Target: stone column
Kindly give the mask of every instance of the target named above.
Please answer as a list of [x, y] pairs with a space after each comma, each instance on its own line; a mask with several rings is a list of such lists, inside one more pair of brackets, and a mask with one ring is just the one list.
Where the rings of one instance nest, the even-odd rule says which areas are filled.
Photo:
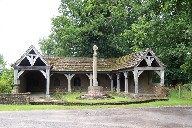
[[103, 97], [104, 93], [103, 92], [103, 87], [102, 86], [98, 86], [97, 75], [97, 52], [95, 52], [99, 49], [98, 48], [95, 44], [93, 47], [94, 54], [93, 52], [93, 86], [89, 86], [88, 88], [88, 92], [87, 96], [90, 97], [94, 98]]
[[93, 76], [90, 72], [90, 74], [86, 74], [88, 77], [90, 81], [90, 86], [93, 86]]
[[128, 72], [124, 72], [125, 82], [125, 93], [128, 93]]
[[71, 81], [72, 77], [76, 74], [63, 74], [67, 77], [68, 83], [68, 92], [71, 92]]
[[94, 52], [93, 57], [93, 86], [98, 86], [97, 75], [97, 54], [96, 50], [98, 50], [98, 48], [95, 44], [93, 47]]
[[111, 81], [111, 92], [113, 92], [113, 79], [112, 74], [110, 75], [111, 74], [107, 74], [109, 78]]
[[49, 88], [50, 90], [50, 69], [46, 69], [46, 81], [47, 79], [46, 84], [46, 96], [49, 97], [50, 96], [49, 92], [50, 94]]
[[120, 91], [120, 73], [115, 74], [117, 75], [117, 93], [121, 92]]
[[134, 70], [133, 73], [134, 73], [134, 77], [135, 89], [135, 94], [138, 94], [138, 70]]

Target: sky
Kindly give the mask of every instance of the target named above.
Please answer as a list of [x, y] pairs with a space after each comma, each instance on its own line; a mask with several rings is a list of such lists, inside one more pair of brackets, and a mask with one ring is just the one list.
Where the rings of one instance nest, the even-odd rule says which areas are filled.
[[60, 4], [60, 0], [0, 0], [0, 54], [2, 54], [4, 58], [4, 59], [7, 63], [7, 65], [11, 65], [12, 64], [21, 57], [30, 46], [33, 45], [39, 50], [39, 46], [38, 43], [39, 39], [46, 38], [50, 34], [51, 28], [51, 18], [55, 17], [59, 15], [58, 10]]

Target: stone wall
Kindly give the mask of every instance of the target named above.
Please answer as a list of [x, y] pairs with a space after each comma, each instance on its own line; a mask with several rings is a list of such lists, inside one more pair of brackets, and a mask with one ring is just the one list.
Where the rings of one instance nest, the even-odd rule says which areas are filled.
[[154, 94], [155, 94], [162, 97], [167, 97], [169, 94], [169, 89], [168, 88], [164, 86], [157, 85], [153, 87]]
[[29, 104], [30, 100], [30, 93], [14, 93], [10, 94], [0, 94], [0, 104]]
[[108, 76], [106, 75], [108, 74], [98, 74], [98, 85], [103, 87], [103, 90], [106, 91], [111, 91], [111, 82]]

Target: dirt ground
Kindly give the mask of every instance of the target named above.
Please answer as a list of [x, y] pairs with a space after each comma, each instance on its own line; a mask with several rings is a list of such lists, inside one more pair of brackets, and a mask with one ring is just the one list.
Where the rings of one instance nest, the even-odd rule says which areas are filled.
[[151, 107], [151, 108], [148, 107], [144, 108], [134, 108], [118, 109], [114, 108], [106, 109], [85, 109], [63, 110], [46, 110], [24, 111], [4, 111], [0, 112], [0, 128], [128, 128], [164, 128], [164, 127], [168, 128], [185, 127], [185, 128], [192, 127], [192, 107]]

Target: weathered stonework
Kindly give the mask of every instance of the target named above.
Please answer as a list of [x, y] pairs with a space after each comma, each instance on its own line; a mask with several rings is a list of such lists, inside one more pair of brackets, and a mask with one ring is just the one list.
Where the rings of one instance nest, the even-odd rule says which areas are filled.
[[0, 104], [29, 104], [30, 100], [30, 93], [16, 93], [12, 94], [0, 94]]
[[102, 96], [103, 94], [103, 87], [99, 86], [89, 86], [88, 89], [88, 95], [93, 96]]
[[14, 85], [12, 92], [13, 93], [19, 93], [19, 87], [21, 86], [17, 85]]
[[154, 86], [153, 88], [154, 94], [156, 94], [158, 96], [163, 97], [167, 97], [169, 94], [169, 89], [166, 87], [162, 86], [158, 85], [160, 86]]

